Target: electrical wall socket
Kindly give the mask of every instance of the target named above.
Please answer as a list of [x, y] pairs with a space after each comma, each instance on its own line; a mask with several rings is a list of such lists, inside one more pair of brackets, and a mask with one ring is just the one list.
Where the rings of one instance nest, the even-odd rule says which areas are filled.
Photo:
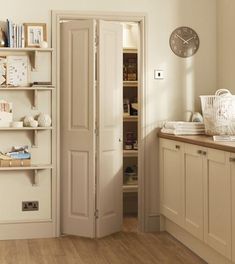
[[37, 201], [22, 201], [22, 211], [38, 211], [39, 209], [39, 202]]

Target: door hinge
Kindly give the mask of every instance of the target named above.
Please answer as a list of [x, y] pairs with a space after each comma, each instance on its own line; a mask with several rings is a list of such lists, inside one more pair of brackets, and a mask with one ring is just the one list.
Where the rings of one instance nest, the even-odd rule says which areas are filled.
[[99, 36], [96, 35], [95, 40], [95, 45], [98, 46], [99, 44]]
[[95, 135], [98, 136], [98, 129], [97, 120], [95, 123]]
[[99, 210], [97, 208], [94, 213], [95, 218], [98, 219], [99, 217]]

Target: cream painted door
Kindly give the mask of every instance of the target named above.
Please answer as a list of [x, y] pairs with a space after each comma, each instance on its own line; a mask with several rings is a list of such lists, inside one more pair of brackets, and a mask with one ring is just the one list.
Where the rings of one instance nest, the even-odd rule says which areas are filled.
[[122, 56], [122, 27], [120, 23], [109, 22], [103, 21], [99, 21], [98, 26], [98, 68], [98, 76], [97, 117], [98, 130], [97, 163], [97, 203], [98, 217], [96, 223], [96, 233], [97, 237], [102, 237], [121, 230], [122, 222], [122, 183], [123, 179], [122, 156], [123, 146], [121, 141], [122, 137]]
[[182, 226], [183, 224], [183, 183], [184, 185], [183, 171], [184, 167], [183, 166], [184, 144], [182, 143], [170, 140], [160, 139], [160, 187], [161, 191], [160, 200], [160, 209], [162, 214], [175, 223]]
[[95, 209], [95, 136], [94, 132], [95, 128], [95, 78], [94, 67], [95, 63], [94, 42], [95, 38], [94, 21], [75, 21], [61, 24], [61, 60], [60, 64], [61, 68], [61, 161], [61, 202], [62, 206], [61, 215], [61, 219], [62, 233], [90, 237], [95, 237], [95, 219], [94, 215]]
[[232, 199], [232, 207], [231, 205], [232, 211], [232, 260], [235, 264], [235, 154], [233, 153], [231, 153], [230, 161], [231, 177], [231, 181]]
[[189, 144], [185, 144], [184, 160], [185, 168], [184, 182], [185, 186], [184, 191], [185, 189], [184, 196], [185, 194], [184, 201], [184, 228], [193, 235], [203, 241], [204, 237], [204, 232], [203, 228], [204, 226], [203, 219], [204, 221], [203, 214], [204, 214], [203, 209], [204, 204], [203, 181], [203, 177], [206, 177], [205, 172], [206, 160], [204, 156], [206, 149], [199, 146]]
[[231, 231], [232, 233], [231, 224], [231, 193], [230, 162], [229, 164], [230, 153], [222, 151], [212, 149], [208, 149], [207, 158], [207, 174], [204, 180], [204, 192], [205, 200], [204, 211], [205, 218], [204, 225], [205, 229], [204, 238], [205, 242], [220, 253], [230, 259], [231, 259]]

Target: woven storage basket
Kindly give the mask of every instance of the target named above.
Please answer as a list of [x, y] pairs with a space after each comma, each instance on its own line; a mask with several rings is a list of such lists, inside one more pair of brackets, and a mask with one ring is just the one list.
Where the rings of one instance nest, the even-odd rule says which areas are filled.
[[235, 135], [235, 96], [232, 95], [229, 90], [223, 89], [219, 89], [221, 90], [216, 91], [215, 95], [204, 96], [200, 96], [201, 102], [202, 112], [204, 120], [205, 128], [205, 133], [208, 135]]

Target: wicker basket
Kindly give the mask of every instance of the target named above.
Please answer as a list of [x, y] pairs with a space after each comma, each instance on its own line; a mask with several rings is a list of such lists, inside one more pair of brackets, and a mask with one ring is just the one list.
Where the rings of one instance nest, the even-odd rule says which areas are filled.
[[229, 90], [224, 89], [220, 89], [214, 95], [208, 96], [200, 96], [201, 102], [202, 111], [205, 125], [205, 133], [208, 135], [235, 135], [235, 96], [232, 95]]

